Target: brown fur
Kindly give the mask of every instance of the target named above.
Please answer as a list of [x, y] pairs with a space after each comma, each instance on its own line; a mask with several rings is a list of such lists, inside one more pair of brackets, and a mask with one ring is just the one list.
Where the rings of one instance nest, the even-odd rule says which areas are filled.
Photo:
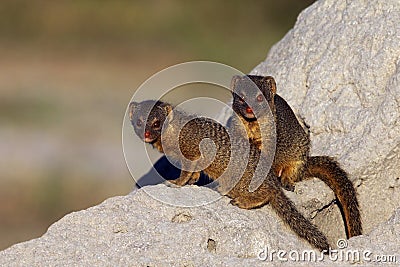
[[[232, 199], [231, 203], [245, 209], [257, 208], [269, 203], [283, 220], [301, 237], [305, 239], [318, 249], [326, 250], [330, 247], [326, 238], [318, 229], [299, 213], [292, 202], [285, 195], [275, 174], [271, 171], [263, 169], [266, 176], [261, 185], [253, 192], [249, 192], [249, 187], [262, 152], [256, 145], [250, 145], [248, 164], [237, 158], [229, 169], [229, 163], [234, 157], [231, 153], [232, 148], [242, 148], [249, 144], [247, 138], [237, 138], [230, 139], [227, 131], [224, 127], [210, 119], [191, 116], [175, 109], [171, 112], [172, 106], [159, 101], [146, 101], [139, 103], [132, 102], [130, 106], [131, 121], [137, 135], [143, 140], [145, 136], [152, 136], [147, 141], [162, 152], [169, 151], [174, 144], [173, 138], [179, 135], [179, 146], [184, 157], [193, 160], [203, 157], [199, 148], [201, 140], [208, 138], [214, 142], [216, 155], [212, 163], [202, 170], [212, 179], [217, 180], [222, 188], [230, 182], [229, 178], [234, 176], [244, 170], [240, 180], [225, 194]], [[185, 174], [180, 177], [176, 183], [181, 185], [194, 182], [193, 176]], [[192, 119], [177, 133], [179, 121], [186, 121], [187, 118]], [[172, 151], [168, 156], [178, 161], [182, 160], [177, 153]], [[203, 146], [203, 155], [212, 154], [211, 147]], [[153, 127], [155, 121], [159, 121], [162, 125], [166, 122], [162, 131], [159, 127]], [[147, 123], [142, 119], [148, 115]], [[224, 180], [224, 174], [228, 178]], [[186, 173], [197, 173], [190, 171]], [[164, 142], [160, 141], [164, 137]]]
[[333, 158], [325, 156], [314, 156], [308, 158], [307, 162], [306, 173], [306, 177], [318, 177], [328, 185], [335, 193], [339, 201], [340, 207], [344, 217], [345, 217], [346, 231], [348, 237], [356, 236], [362, 234], [362, 226], [360, 218], [360, 212], [358, 208], [358, 203], [355, 190], [352, 183], [347, 177], [346, 172], [342, 170], [337, 162]]
[[[247, 102], [257, 105], [257, 101], [253, 100], [258, 98], [260, 93], [264, 95], [272, 111], [276, 125], [277, 142], [275, 156], [272, 168], [277, 176], [280, 177], [282, 185], [289, 190], [294, 190], [295, 183], [306, 178], [317, 177], [326, 183], [334, 192], [340, 203], [340, 207], [345, 219], [346, 231], [348, 238], [362, 234], [362, 227], [358, 203], [355, 190], [345, 171], [343, 171], [335, 160], [329, 157], [313, 157], [309, 156], [310, 144], [310, 138], [298, 121], [294, 113], [285, 100], [276, 94], [276, 84], [272, 76], [265, 77], [248, 75], [243, 77], [235, 76], [232, 83], [233, 97], [233, 109], [240, 117], [240, 122], [232, 118], [233, 127], [237, 127], [237, 123], [243, 123], [247, 130], [247, 136], [252, 143], [262, 148], [260, 128], [257, 122], [258, 120], [246, 111], [247, 105], [243, 100], [244, 94]], [[248, 90], [248, 79], [254, 82], [261, 91]]]

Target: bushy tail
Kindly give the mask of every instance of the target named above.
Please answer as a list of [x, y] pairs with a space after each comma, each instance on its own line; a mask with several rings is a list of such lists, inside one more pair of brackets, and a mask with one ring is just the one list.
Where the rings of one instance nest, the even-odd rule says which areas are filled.
[[282, 190], [278, 190], [277, 195], [270, 200], [270, 204], [273, 208], [286, 224], [288, 224], [296, 234], [305, 239], [311, 244], [320, 250], [324, 250], [328, 251], [329, 245], [327, 239], [323, 233], [300, 213], [296, 208], [293, 202], [284, 194]]
[[341, 211], [345, 219], [346, 233], [348, 238], [362, 234], [362, 225], [360, 215], [359, 207], [356, 195], [356, 192], [352, 183], [348, 178], [346, 173], [333, 158], [326, 156], [314, 156], [308, 158], [306, 168], [307, 176], [319, 178], [333, 190], [338, 200]]

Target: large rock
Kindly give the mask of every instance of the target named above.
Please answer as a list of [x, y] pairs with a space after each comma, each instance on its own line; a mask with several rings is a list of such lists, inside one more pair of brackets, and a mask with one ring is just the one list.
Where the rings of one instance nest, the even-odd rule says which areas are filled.
[[[396, 0], [378, 1], [355, 0], [349, 1], [326, 0], [317, 2], [301, 13], [295, 26], [284, 38], [271, 49], [265, 61], [253, 70], [252, 74], [272, 75], [277, 79], [278, 93], [286, 99], [300, 117], [304, 118], [311, 128], [312, 148], [312, 155], [334, 155], [348, 172], [356, 187], [359, 196], [365, 233], [369, 232], [378, 224], [387, 220], [394, 210], [400, 206], [400, 12], [400, 2]], [[333, 237], [344, 236], [340, 213], [332, 201], [332, 196], [307, 203], [300, 199], [296, 202], [300, 205], [313, 208], [307, 208], [308, 213], [324, 207], [323, 211], [315, 213], [315, 222], [323, 227]], [[302, 198], [320, 190], [326, 191], [321, 182], [308, 194], [302, 194]], [[333, 234], [339, 225], [341, 230]]]
[[[108, 265], [129, 266], [164, 266], [168, 265], [181, 266], [243, 266], [257, 263], [257, 252], [267, 246], [271, 249], [310, 249], [308, 244], [296, 237], [294, 233], [284, 226], [273, 212], [267, 207], [257, 211], [251, 211], [240, 209], [229, 204], [229, 198], [220, 198], [218, 193], [204, 187], [188, 186], [181, 188], [170, 188], [163, 185], [155, 185], [142, 188], [128, 196], [112, 198], [95, 207], [82, 211], [69, 214], [49, 228], [48, 232], [41, 238], [16, 245], [0, 253], [0, 265], [5, 266], [17, 265], [32, 266], [54, 265], [62, 266], [79, 264], [81, 266]], [[219, 197], [219, 200], [209, 205], [191, 208], [185, 208], [168, 205], [156, 200], [152, 196], [161, 197], [167, 201], [182, 198], [189, 199], [194, 207], [198, 203]]]
[[[229, 198], [223, 197], [208, 205], [189, 208], [168, 205], [156, 200], [151, 196], [161, 196], [172, 201], [178, 198], [190, 200], [192, 205], [218, 197], [218, 193], [206, 188], [191, 186], [180, 188], [170, 188], [163, 185], [145, 187], [127, 196], [111, 198], [99, 205], [83, 211], [71, 213], [51, 226], [45, 235], [40, 238], [15, 245], [0, 253], [0, 266], [237, 266], [276, 265], [286, 260], [294, 262], [297, 257], [295, 253], [309, 252], [311, 248], [306, 242], [298, 238], [275, 214], [268, 205], [258, 210], [243, 210], [229, 204]], [[384, 233], [384, 238], [391, 238], [398, 245], [400, 241], [400, 209], [387, 223], [383, 224], [369, 237], [357, 237], [344, 244], [345, 250], [339, 249], [340, 253], [353, 250], [361, 252], [368, 250], [376, 254], [394, 255], [400, 248], [389, 245], [379, 236]], [[348, 261], [337, 259], [338, 263], [347, 264], [351, 262], [369, 262], [368, 258], [352, 258]], [[322, 262], [305, 260], [296, 264], [308, 266], [312, 263], [322, 266]], [[281, 250], [287, 252], [279, 257], [271, 251]], [[324, 265], [332, 265], [327, 254], [324, 260]], [[319, 251], [314, 254], [320, 256]]]

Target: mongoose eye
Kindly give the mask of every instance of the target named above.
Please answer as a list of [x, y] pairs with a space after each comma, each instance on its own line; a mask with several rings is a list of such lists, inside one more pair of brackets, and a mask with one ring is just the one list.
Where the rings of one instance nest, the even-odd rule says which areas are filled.
[[160, 121], [156, 121], [152, 124], [153, 128], [159, 128], [160, 126]]
[[264, 98], [263, 99], [263, 95], [258, 95], [256, 99], [258, 102], [262, 102]]
[[136, 125], [139, 127], [141, 127], [143, 124], [142, 120], [138, 119], [140, 120], [137, 120]]
[[245, 101], [245, 96], [243, 95], [236, 95], [238, 96], [238, 100], [240, 103], [244, 103]]

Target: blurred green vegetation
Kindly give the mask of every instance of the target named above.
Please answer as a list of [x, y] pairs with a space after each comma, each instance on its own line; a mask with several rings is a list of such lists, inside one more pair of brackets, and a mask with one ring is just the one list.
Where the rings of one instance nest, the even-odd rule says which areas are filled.
[[111, 196], [126, 194], [132, 190], [133, 182], [126, 168], [121, 149], [121, 126], [126, 107], [135, 89], [152, 74], [174, 64], [194, 60], [210, 60], [227, 64], [247, 73], [265, 58], [270, 47], [282, 38], [293, 25], [299, 12], [314, 2], [309, 0], [195, 1], [174, 0], [170, 1], [151, 0], [147, 1], [39, 1], [3, 0], [0, 4], [0, 164], [1, 171], [0, 188], [0, 250], [14, 243], [37, 237], [44, 233], [49, 225], [67, 213], [94, 205]]

